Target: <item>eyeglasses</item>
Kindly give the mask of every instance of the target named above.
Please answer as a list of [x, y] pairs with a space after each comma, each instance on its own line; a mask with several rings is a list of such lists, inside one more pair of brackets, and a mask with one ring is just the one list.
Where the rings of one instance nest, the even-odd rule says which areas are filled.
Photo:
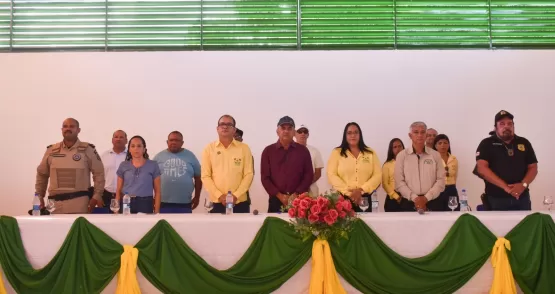
[[218, 127], [234, 127], [233, 123], [218, 123]]
[[308, 134], [309, 132], [309, 131], [305, 129], [300, 129], [302, 130], [297, 130], [297, 133], [300, 134]]
[[447, 166], [445, 167], [446, 175], [448, 178], [449, 176], [449, 168]]

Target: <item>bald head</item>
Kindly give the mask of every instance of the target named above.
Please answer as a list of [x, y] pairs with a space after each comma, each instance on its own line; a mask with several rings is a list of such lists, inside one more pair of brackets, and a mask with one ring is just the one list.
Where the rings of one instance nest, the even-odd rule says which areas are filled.
[[79, 122], [76, 119], [72, 118], [66, 118], [63, 123], [64, 124], [69, 123], [67, 124], [72, 123], [78, 128], [81, 126], [79, 126]]
[[426, 144], [429, 148], [433, 148], [435, 138], [436, 138], [438, 134], [437, 130], [436, 130], [432, 128], [428, 128], [426, 132]]
[[128, 142], [127, 138], [127, 134], [122, 130], [118, 130], [113, 133], [112, 142], [113, 146], [113, 150], [118, 153], [123, 151], [126, 147], [127, 142]]
[[62, 128], [62, 134], [64, 138], [64, 141], [71, 142], [73, 142], [77, 140], [78, 135], [80, 132], [79, 122], [76, 119], [72, 118], [68, 118], [63, 121]]

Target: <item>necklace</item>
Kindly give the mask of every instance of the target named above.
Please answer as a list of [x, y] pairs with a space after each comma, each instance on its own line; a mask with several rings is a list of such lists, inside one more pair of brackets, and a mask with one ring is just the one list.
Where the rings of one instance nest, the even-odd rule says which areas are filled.
[[512, 142], [510, 148], [508, 148], [506, 144], [503, 141], [503, 145], [507, 151], [507, 153], [510, 157], [514, 156], [514, 151]]
[[514, 138], [511, 140], [513, 141], [510, 145], [510, 148], [508, 148], [506, 143], [498, 136], [497, 137], [501, 142], [507, 151], [508, 156], [512, 157], [513, 155], [514, 157], [514, 149], [513, 149]]

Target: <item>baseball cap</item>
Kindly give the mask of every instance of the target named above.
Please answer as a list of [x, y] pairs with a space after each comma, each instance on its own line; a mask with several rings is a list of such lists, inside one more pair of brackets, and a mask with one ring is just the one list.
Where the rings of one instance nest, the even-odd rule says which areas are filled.
[[290, 117], [289, 116], [285, 116], [281, 118], [280, 119], [277, 125], [280, 126], [286, 124], [290, 124], [294, 129], [295, 125], [294, 120]]
[[506, 117], [510, 118], [512, 121], [514, 118], [514, 116], [510, 113], [504, 110], [500, 110], [495, 116], [495, 124], [500, 120]]
[[304, 129], [309, 130], [308, 126], [303, 124], [301, 124], [300, 127], [299, 127], [295, 130], [297, 131], [301, 129]]

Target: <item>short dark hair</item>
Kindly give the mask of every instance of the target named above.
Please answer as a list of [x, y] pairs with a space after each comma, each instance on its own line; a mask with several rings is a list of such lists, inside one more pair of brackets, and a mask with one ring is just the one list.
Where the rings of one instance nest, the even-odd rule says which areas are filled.
[[168, 139], [170, 135], [175, 134], [179, 135], [183, 140], [183, 136], [181, 132], [177, 131], [173, 131], [168, 134]]
[[218, 125], [220, 121], [220, 120], [225, 117], [230, 118], [233, 122], [233, 127], [237, 126], [236, 125], [236, 121], [233, 116], [226, 114], [222, 115], [218, 120]]
[[241, 129], [237, 128], [236, 129], [236, 134], [237, 134], [242, 137], [243, 135], [243, 131]]

